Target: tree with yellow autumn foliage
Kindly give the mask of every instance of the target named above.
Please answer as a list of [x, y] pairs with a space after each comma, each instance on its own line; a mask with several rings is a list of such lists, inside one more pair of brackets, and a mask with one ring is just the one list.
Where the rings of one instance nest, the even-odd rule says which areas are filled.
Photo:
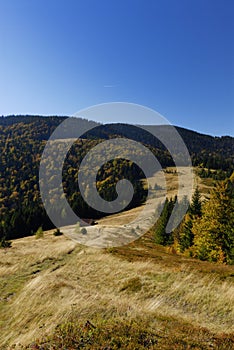
[[197, 218], [193, 225], [192, 229], [194, 236], [193, 246], [190, 249], [193, 256], [203, 260], [219, 262], [223, 263], [234, 264], [234, 173], [228, 180], [219, 182], [213, 192], [209, 201], [204, 204], [201, 218]]

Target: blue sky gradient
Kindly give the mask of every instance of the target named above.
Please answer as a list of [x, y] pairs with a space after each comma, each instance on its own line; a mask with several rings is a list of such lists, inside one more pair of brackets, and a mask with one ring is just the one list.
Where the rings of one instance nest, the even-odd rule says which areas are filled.
[[[115, 101], [120, 101], [141, 104], [154, 109], [167, 118], [172, 124], [214, 135], [234, 135], [234, 0], [63, 0], [0, 0], [0, 115], [18, 114], [71, 115], [83, 108], [96, 104]], [[136, 120], [135, 123], [154, 124], [153, 120]]]

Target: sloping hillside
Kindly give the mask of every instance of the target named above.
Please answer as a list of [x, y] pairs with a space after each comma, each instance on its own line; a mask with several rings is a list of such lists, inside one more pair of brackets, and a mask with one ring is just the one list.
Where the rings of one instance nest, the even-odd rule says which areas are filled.
[[[87, 341], [85, 349], [102, 349], [113, 344], [109, 349], [170, 349], [174, 348], [181, 349], [189, 348], [202, 349], [231, 349], [234, 344], [234, 330], [233, 326], [234, 308], [234, 266], [219, 265], [187, 258], [181, 255], [174, 254], [170, 247], [166, 248], [155, 244], [150, 232], [131, 244], [119, 248], [97, 249], [80, 245], [63, 235], [55, 237], [52, 230], [45, 233], [44, 238], [27, 237], [12, 241], [12, 248], [0, 250], [0, 318], [1, 322], [0, 349], [23, 349], [27, 345], [32, 349], [65, 349], [74, 349], [75, 344], [84, 344], [84, 337]], [[101, 226], [126, 224], [140, 209], [137, 208], [101, 219], [93, 229], [98, 231]], [[169, 195], [173, 196], [177, 191], [177, 177], [172, 171], [165, 174], [170, 184]], [[197, 176], [196, 180], [203, 196], [207, 196], [210, 186]], [[88, 321], [96, 327], [90, 339], [90, 329], [85, 327]], [[34, 340], [37, 344], [44, 342], [43, 347], [36, 347]], [[57, 324], [62, 326], [56, 329]], [[17, 347], [11, 346], [18, 343]]]
[[[34, 233], [41, 225], [45, 230], [53, 227], [43, 207], [40, 195], [39, 184], [39, 169], [41, 156], [47, 140], [55, 129], [67, 117], [18, 116], [0, 117], [0, 149], [1, 153], [0, 174], [0, 240], [4, 237], [8, 239], [17, 238]], [[78, 167], [85, 154], [98, 143], [106, 139], [116, 137], [127, 137], [145, 143], [156, 156], [162, 167], [173, 166], [174, 163], [170, 154], [157, 139], [153, 138], [151, 134], [136, 127], [125, 124], [115, 124], [103, 125], [82, 119], [78, 119], [80, 125], [86, 124], [92, 128], [95, 124], [95, 129], [85, 135], [86, 139], [79, 140], [71, 149], [65, 161], [63, 172], [64, 191], [70, 204], [74, 211], [78, 210], [78, 216], [89, 218], [99, 218], [104, 214], [92, 209], [83, 200], [78, 187]], [[213, 137], [177, 127], [190, 152], [193, 164], [199, 166], [217, 170], [213, 175], [217, 178], [229, 177], [234, 169], [234, 138], [228, 137]], [[134, 164], [121, 160], [114, 167], [112, 162], [100, 169], [98, 185], [98, 190], [103, 198], [110, 201], [116, 198], [115, 183], [116, 179], [122, 179], [127, 177], [134, 187], [135, 191], [130, 207], [139, 206], [144, 200], [147, 192], [141, 188], [142, 171]], [[166, 126], [156, 126], [155, 132], [166, 137], [170, 138], [170, 129]], [[208, 176], [203, 171], [203, 176]], [[149, 131], [153, 127], [149, 126]]]
[[[217, 168], [234, 165], [234, 137], [228, 136], [216, 137], [199, 133], [197, 132], [180, 127], [175, 126], [185, 143], [190, 153], [194, 157], [199, 157], [207, 162], [209, 157], [211, 168]], [[8, 137], [26, 136], [36, 140], [47, 140], [58, 125], [64, 121], [68, 117], [56, 116], [50, 116], [46, 117], [40, 116], [20, 116], [14, 116], [0, 117], [0, 135], [8, 135]], [[149, 133], [136, 126], [118, 123], [103, 125], [99, 123], [78, 118], [82, 124], [84, 122], [92, 128], [95, 127], [92, 131], [87, 133], [86, 137], [90, 138], [107, 139], [114, 136], [118, 136], [127, 137], [154, 147], [159, 149], [164, 150], [164, 147], [159, 140], [156, 139]], [[156, 135], [166, 135], [169, 139], [171, 136], [171, 132], [170, 127], [161, 125], [162, 126], [149, 126], [145, 126], [146, 129], [154, 131]], [[229, 164], [225, 161], [229, 158]], [[72, 134], [72, 129], [68, 131]], [[223, 165], [221, 161], [225, 162]]]
[[[101, 345], [110, 344], [110, 340], [118, 339], [122, 349], [144, 348], [142, 344], [137, 347], [132, 346], [145, 337], [152, 340], [150, 349], [183, 349], [191, 347], [197, 349], [231, 349], [234, 344], [233, 332], [234, 300], [233, 267], [208, 263], [184, 258], [170, 253], [165, 249], [152, 243], [151, 238], [147, 236], [127, 246], [118, 249], [100, 250], [78, 245], [64, 236], [56, 237], [49, 231], [43, 238], [28, 237], [13, 241], [12, 249], [0, 250], [1, 299], [0, 304], [1, 331], [0, 338], [1, 349], [14, 349], [9, 345], [18, 344], [17, 349], [22, 349], [28, 344], [33, 344], [34, 340], [43, 338], [48, 347], [38, 347], [31, 345], [29, 349], [75, 349], [61, 344], [75, 344], [81, 339], [87, 320], [101, 332], [103, 339], [93, 338], [94, 346], [88, 345], [85, 349], [101, 349]], [[57, 324], [65, 324], [69, 319], [72, 323], [64, 327], [60, 337], [55, 333], [54, 340], [49, 339], [45, 340], [45, 335], [54, 334]], [[132, 340], [132, 345], [127, 346], [123, 337], [127, 330], [132, 336], [138, 328], [139, 338]], [[123, 325], [122, 333], [116, 324]], [[146, 337], [144, 330], [148, 332]], [[110, 337], [105, 339], [108, 333]]]

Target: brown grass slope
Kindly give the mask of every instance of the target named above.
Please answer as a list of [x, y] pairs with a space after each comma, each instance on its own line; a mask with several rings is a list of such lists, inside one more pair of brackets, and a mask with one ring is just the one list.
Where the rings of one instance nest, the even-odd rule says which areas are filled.
[[[92, 333], [92, 345], [69, 347], [65, 344], [60, 346], [58, 333], [61, 329], [54, 332], [54, 339], [46, 340], [49, 347], [29, 347], [36, 349], [45, 349], [68, 348], [105, 349], [100, 344], [113, 344], [113, 337], [119, 340], [120, 347], [106, 347], [106, 349], [122, 348], [127, 349], [141, 348], [142, 331], [147, 340], [142, 346], [150, 349], [191, 348], [204, 349], [208, 348], [227, 349], [233, 347], [234, 291], [234, 269], [230, 266], [217, 265], [190, 259], [168, 253], [164, 248], [157, 246], [146, 236], [125, 247], [107, 250], [93, 249], [78, 245], [64, 236], [56, 237], [49, 231], [42, 240], [29, 237], [14, 241], [12, 248], [0, 251], [0, 262], [1, 288], [0, 311], [1, 328], [0, 339], [1, 349], [11, 349], [13, 344], [19, 344], [13, 348], [22, 349], [36, 339], [42, 339], [47, 334], [52, 334], [57, 325], [72, 319], [72, 324], [62, 337], [71, 339], [72, 332], [78, 335], [88, 319], [97, 331]], [[133, 335], [140, 335], [135, 341]], [[84, 339], [85, 329], [80, 338]], [[132, 344], [126, 344], [132, 338]], [[51, 343], [58, 344], [52, 347]]]

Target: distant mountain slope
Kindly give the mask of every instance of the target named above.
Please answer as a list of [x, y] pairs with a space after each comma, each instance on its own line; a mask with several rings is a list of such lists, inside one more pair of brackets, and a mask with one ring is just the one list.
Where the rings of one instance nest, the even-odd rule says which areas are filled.
[[[204, 134], [181, 127], [175, 126], [176, 129], [181, 136], [190, 151], [195, 152], [199, 152], [203, 150], [212, 151], [223, 152], [223, 154], [234, 154], [234, 137], [228, 136], [221, 136], [221, 137]], [[4, 127], [13, 126], [17, 127], [19, 124], [28, 125], [30, 124], [36, 130], [42, 131], [42, 133], [34, 138], [47, 139], [58, 125], [68, 117], [66, 116], [50, 116], [14, 115], [12, 116], [0, 117], [0, 126]], [[160, 142], [154, 139], [152, 135], [133, 125], [120, 123], [111, 123], [104, 125], [100, 124], [96, 130], [87, 134], [90, 136], [106, 139], [111, 135], [119, 135], [135, 139], [137, 141], [143, 142], [147, 144], [161, 148], [162, 146]], [[170, 136], [170, 126], [164, 125], [157, 125], [156, 128], [163, 133], [167, 132]], [[47, 130], [43, 132], [43, 126], [47, 126]], [[154, 128], [155, 126], [146, 126]]]
[[[199, 133], [194, 131], [179, 127], [175, 127], [185, 143], [190, 153], [194, 165], [201, 165], [208, 168], [228, 170], [234, 170], [234, 137], [227, 136], [215, 137]], [[47, 140], [58, 125], [68, 117], [52, 116], [47, 117], [39, 116], [9, 116], [0, 118], [0, 135], [4, 133], [14, 137], [21, 136], [29, 137], [35, 140]], [[87, 138], [109, 139], [110, 137], [117, 136], [127, 137], [151, 146], [160, 150], [166, 150], [160, 141], [153, 137], [153, 135], [135, 126], [127, 124], [116, 123], [116, 124], [100, 125], [83, 136]], [[172, 137], [170, 126], [146, 126], [151, 129], [157, 130], [157, 134], [165, 134], [169, 139]]]

